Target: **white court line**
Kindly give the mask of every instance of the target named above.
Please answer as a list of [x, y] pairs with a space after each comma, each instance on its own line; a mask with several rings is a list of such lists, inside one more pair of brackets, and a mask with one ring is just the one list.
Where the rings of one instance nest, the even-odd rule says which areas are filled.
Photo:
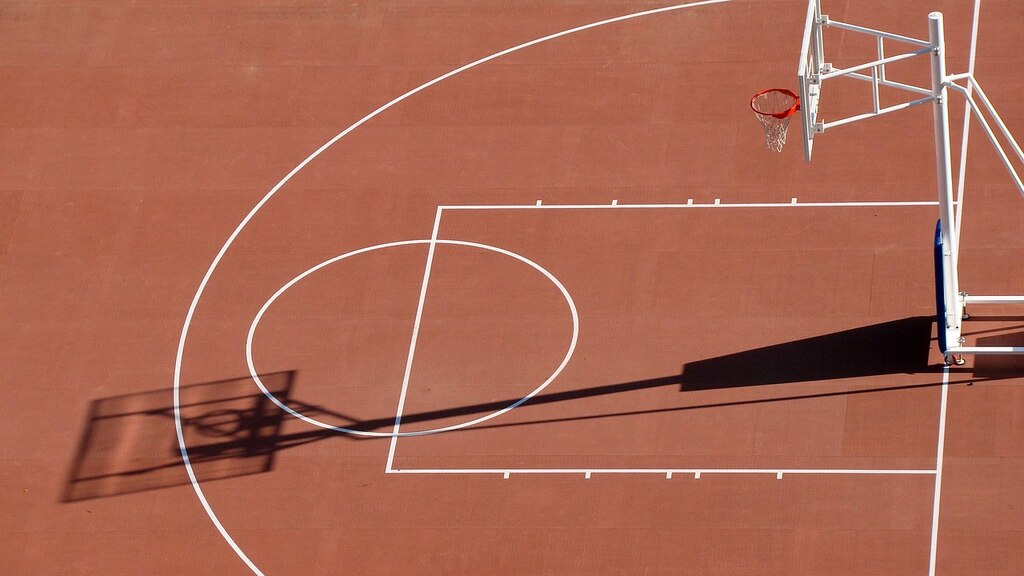
[[174, 359], [173, 392], [173, 411], [175, 428], [179, 451], [191, 485], [203, 509], [220, 535], [242, 562], [256, 575], [263, 576], [262, 572], [246, 554], [221, 522], [207, 498], [195, 473], [184, 436], [181, 409], [181, 386], [185, 349], [196, 312], [207, 287], [226, 254], [242, 232], [271, 199], [306, 166], [347, 135], [400, 102], [448, 78], [482, 64], [525, 48], [574, 33], [635, 18], [687, 8], [725, 3], [731, 0], [707, 0], [688, 4], [682, 4], [638, 12], [581, 26], [539, 38], [490, 55], [453, 70], [416, 87], [379, 107], [357, 121], [322, 145], [298, 164], [265, 194], [243, 218], [217, 252], [199, 283], [185, 315]]
[[427, 291], [437, 244], [438, 234], [443, 212], [442, 207], [437, 207], [425, 267], [407, 359], [402, 385], [397, 407], [394, 426], [390, 443], [385, 472], [392, 472], [393, 464], [401, 421], [410, 381], [412, 367], [421, 324]]
[[386, 103], [363, 117], [327, 141], [297, 165], [266, 193], [242, 219], [215, 255], [199, 284], [185, 315], [175, 355], [173, 382], [173, 411], [176, 435], [180, 454], [191, 485], [204, 511], [221, 536], [243, 563], [257, 576], [265, 575], [235, 541], [220, 520], [207, 499], [192, 465], [184, 435], [181, 413], [181, 382], [185, 348], [197, 308], [214, 273], [230, 248], [244, 229], [271, 199], [296, 175], [311, 162], [340, 140], [350, 133], [400, 102], [434, 85], [460, 73], [495, 59], [538, 44], [575, 33], [636, 18], [683, 9], [730, 2], [732, 0], [705, 0], [687, 4], [680, 4], [638, 12], [599, 21], [562, 31], [523, 43], [479, 59], [435, 78], [410, 90]]
[[[957, 236], [957, 242], [959, 242], [962, 229], [963, 199], [965, 188], [966, 166], [968, 150], [968, 141], [972, 114], [969, 100], [964, 103], [964, 118], [962, 134], [961, 153], [958, 178], [957, 201], [957, 207], [955, 220]], [[969, 54], [968, 73], [973, 77], [975, 66], [977, 41], [979, 25], [980, 5], [981, 0], [975, 0], [973, 17], [971, 43]], [[968, 99], [973, 91], [973, 84], [968, 81], [966, 89]]]
[[[510, 474], [653, 474], [666, 475], [669, 479], [674, 474], [691, 474], [698, 478], [703, 474], [770, 474], [780, 478], [784, 474], [823, 475], [936, 475], [939, 471], [931, 469], [828, 469], [824, 468], [808, 469], [745, 469], [651, 468], [529, 468], [517, 469], [505, 468], [393, 469], [389, 462], [388, 471], [392, 473], [419, 474], [500, 474], [506, 477]], [[691, 200], [684, 204], [541, 204], [539, 199], [536, 204], [456, 205], [438, 206], [439, 210], [457, 211], [521, 210], [525, 211], [548, 210], [679, 209], [709, 208], [713, 209], [732, 208], [858, 207], [934, 207], [938, 205], [938, 201], [903, 201], [799, 203], [795, 197], [788, 202], [777, 203], [695, 204]], [[940, 430], [944, 425], [944, 407], [940, 419]], [[943, 398], [943, 408], [945, 401], [945, 383], [944, 379]], [[941, 466], [941, 451], [939, 455]]]
[[938, 539], [938, 533], [940, 510], [940, 502], [944, 448], [945, 428], [947, 407], [949, 376], [949, 366], [943, 369], [938, 435], [933, 507], [929, 562], [929, 576], [935, 576]]
[[[937, 556], [942, 474], [946, 415], [947, 411], [949, 371], [947, 366], [943, 371], [943, 381], [940, 408], [940, 413], [934, 494], [929, 561], [929, 576], [935, 576]], [[956, 202], [956, 222], [957, 242], [959, 242], [963, 224], [963, 200], [965, 185], [968, 140], [972, 114], [969, 102], [965, 102], [963, 130]], [[973, 14], [971, 44], [969, 53], [968, 74], [974, 75], [981, 0], [975, 0]], [[967, 93], [969, 97], [973, 89], [973, 84], [968, 83]]]
[[[536, 263], [518, 254], [501, 248], [473, 242], [435, 238], [397, 241], [365, 247], [336, 256], [313, 266], [295, 277], [280, 288], [267, 300], [253, 319], [246, 339], [245, 354], [252, 380], [268, 399], [283, 411], [298, 419], [323, 429], [356, 436], [381, 438], [395, 436], [423, 436], [466, 428], [500, 416], [528, 401], [550, 385], [568, 365], [579, 339], [579, 313], [571, 296], [565, 286], [551, 273]], [[572, 335], [565, 355], [558, 366], [547, 379], [525, 396], [501, 409], [471, 420], [438, 428], [419, 430], [411, 432], [378, 432], [370, 430], [362, 430], [329, 424], [316, 419], [294, 409], [273, 394], [262, 382], [255, 361], [253, 346], [256, 332], [262, 318], [277, 299], [298, 283], [312, 274], [347, 258], [388, 248], [416, 245], [428, 245], [432, 243], [438, 244], [476, 248], [508, 256], [529, 266], [549, 280], [563, 296], [570, 312], [572, 324]]]
[[501, 475], [540, 474], [552, 475], [557, 474], [583, 475], [588, 474], [656, 474], [671, 477], [671, 475], [692, 475], [698, 478], [702, 475], [716, 474], [721, 475], [772, 475], [777, 477], [781, 475], [915, 475], [919, 476], [936, 475], [938, 471], [930, 469], [763, 469], [726, 468], [718, 469], [694, 468], [520, 468], [484, 468], [438, 469], [406, 469], [392, 470], [393, 473], [406, 474], [484, 474]]
[[800, 203], [792, 201], [786, 202], [748, 203], [714, 203], [702, 204], [689, 202], [685, 203], [619, 204], [542, 204], [474, 205], [445, 205], [441, 207], [445, 210], [553, 210], [598, 209], [612, 210], [621, 209], [699, 209], [704, 208], [715, 209], [738, 208], [836, 208], [905, 207], [938, 207], [938, 201], [890, 201], [810, 202]]

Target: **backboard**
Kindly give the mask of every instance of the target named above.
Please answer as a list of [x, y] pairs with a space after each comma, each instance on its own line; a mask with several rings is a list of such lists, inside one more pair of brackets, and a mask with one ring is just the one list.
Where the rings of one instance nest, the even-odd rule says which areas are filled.
[[816, 132], [818, 122], [817, 115], [822, 83], [820, 76], [830, 68], [829, 64], [825, 63], [822, 42], [822, 21], [820, 0], [809, 0], [805, 22], [798, 72], [798, 80], [802, 122], [802, 134], [804, 145], [805, 160], [811, 161], [813, 138]]

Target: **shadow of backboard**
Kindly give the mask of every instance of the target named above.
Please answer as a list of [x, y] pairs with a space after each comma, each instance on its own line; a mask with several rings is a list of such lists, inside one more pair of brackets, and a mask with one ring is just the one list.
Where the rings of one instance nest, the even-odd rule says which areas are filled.
[[[91, 404], [85, 428], [63, 492], [62, 501], [71, 502], [187, 484], [189, 480], [182, 463], [174, 421], [172, 388], [93, 400]], [[180, 390], [182, 424], [191, 463], [199, 480], [206, 481], [266, 472], [272, 468], [285, 413], [260, 392], [249, 377], [184, 386]], [[288, 401], [294, 380], [294, 372], [282, 372], [260, 376], [266, 387], [282, 401]]]
[[929, 352], [934, 319], [930, 317], [912, 317], [744, 351], [689, 363], [684, 366], [681, 383], [681, 391], [687, 391], [841, 379], [901, 373], [916, 373], [929, 370]]

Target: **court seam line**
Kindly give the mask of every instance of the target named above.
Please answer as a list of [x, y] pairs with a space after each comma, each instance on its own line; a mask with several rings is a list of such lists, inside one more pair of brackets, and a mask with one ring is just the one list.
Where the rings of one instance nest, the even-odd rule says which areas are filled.
[[390, 473], [394, 471], [393, 466], [402, 416], [409, 386], [416, 347], [420, 330], [427, 292], [434, 259], [443, 211], [443, 207], [437, 206], [432, 232], [430, 239], [422, 283], [416, 312], [403, 381], [396, 411], [395, 422], [390, 443], [386, 464], [385, 473]]

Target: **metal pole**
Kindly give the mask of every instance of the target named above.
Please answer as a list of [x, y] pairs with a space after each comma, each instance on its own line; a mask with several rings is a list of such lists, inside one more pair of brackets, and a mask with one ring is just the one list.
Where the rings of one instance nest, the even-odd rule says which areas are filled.
[[929, 38], [931, 49], [931, 67], [936, 157], [937, 178], [943, 248], [943, 275], [945, 294], [946, 340], [950, 348], [960, 346], [962, 311], [960, 301], [958, 275], [958, 250], [952, 180], [947, 94], [943, 16], [941, 12], [931, 12], [929, 16]]

